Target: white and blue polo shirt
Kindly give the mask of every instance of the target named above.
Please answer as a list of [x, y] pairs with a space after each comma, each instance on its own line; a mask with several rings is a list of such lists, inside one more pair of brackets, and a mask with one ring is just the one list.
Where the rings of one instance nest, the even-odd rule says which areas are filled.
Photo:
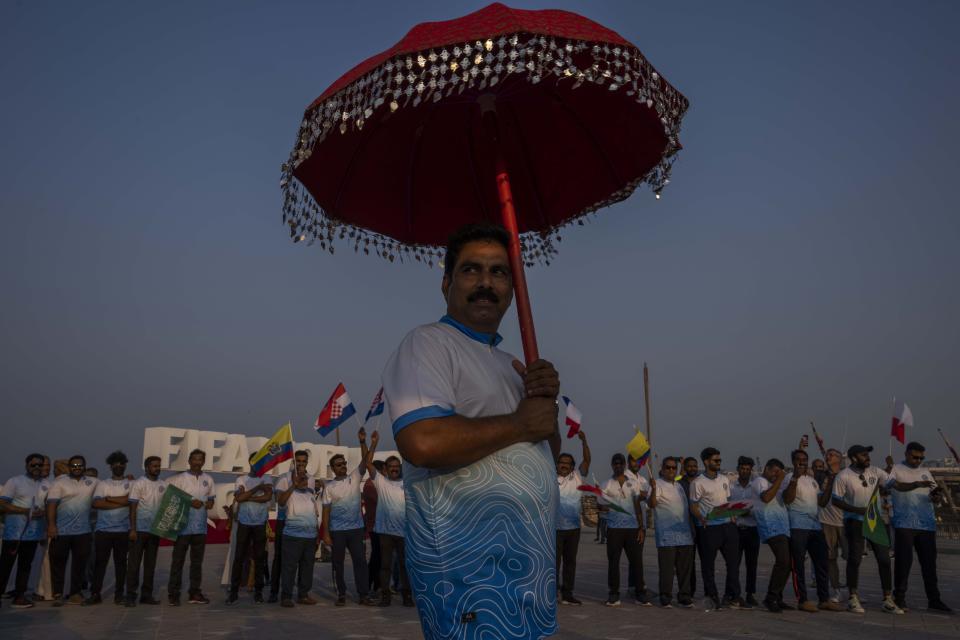
[[578, 471], [574, 470], [567, 476], [557, 476], [559, 498], [556, 530], [572, 530], [581, 528], [582, 494], [577, 488], [585, 483]]
[[36, 509], [45, 510], [46, 499], [51, 483], [45, 479], [36, 480], [25, 474], [11, 477], [3, 486], [0, 496], [0, 501], [18, 507], [30, 510], [31, 515], [7, 513], [4, 519], [3, 540], [18, 541], [39, 541], [44, 539], [46, 534], [46, 517], [33, 518], [32, 514]]
[[203, 503], [203, 507], [197, 508], [190, 506], [188, 513], [188, 518], [184, 528], [180, 531], [180, 535], [198, 535], [207, 533], [207, 513], [206, 502], [210, 499], [215, 497], [215, 485], [213, 479], [207, 474], [202, 472], [197, 476], [189, 471], [185, 471], [168, 479], [168, 484], [176, 487]]
[[655, 516], [655, 540], [657, 548], [666, 547], [691, 546], [693, 542], [688, 501], [685, 490], [677, 483], [660, 480], [654, 489], [657, 504], [654, 510]]
[[378, 494], [374, 529], [376, 533], [403, 537], [405, 533], [406, 518], [403, 479], [391, 480], [383, 473], [378, 472], [371, 478]]
[[152, 480], [145, 475], [133, 482], [129, 495], [129, 502], [137, 504], [136, 515], [136, 528], [137, 532], [149, 533], [161, 501], [167, 483], [160, 479]]
[[[128, 532], [130, 528], [129, 506], [113, 509], [97, 509], [98, 514], [95, 526], [95, 531], [102, 532]], [[94, 500], [112, 497], [126, 497], [129, 505], [129, 495], [133, 482], [124, 478], [118, 480], [110, 478], [98, 481], [94, 493]]]
[[893, 506], [891, 522], [895, 528], [929, 531], [936, 531], [936, 521], [934, 507], [930, 498], [931, 488], [923, 487], [906, 492], [901, 492], [893, 486], [895, 482], [908, 483], [919, 481], [932, 481], [933, 477], [928, 468], [921, 467], [913, 468], [901, 463], [894, 466], [891, 471], [887, 484], [889, 488]]
[[[264, 525], [268, 519], [269, 513], [269, 502], [256, 502], [248, 500], [243, 502], [238, 502], [237, 515], [237, 520], [239, 524], [250, 526]], [[264, 478], [247, 475], [237, 477], [235, 485], [235, 494], [241, 492], [250, 490], [264, 483]]]
[[[815, 478], [809, 475], [805, 475], [797, 478], [796, 493], [794, 501], [786, 505], [791, 529], [822, 531], [822, 525], [819, 519], [819, 507], [818, 500], [821, 493], [820, 488]], [[792, 480], [794, 473], [789, 473], [784, 479], [782, 485], [784, 493]]]
[[362, 475], [366, 468], [362, 464], [342, 478], [336, 478], [325, 481], [322, 505], [330, 508], [329, 523], [330, 531], [345, 531], [365, 528], [361, 508], [361, 497], [364, 480]]
[[91, 532], [91, 520], [90, 516], [93, 496], [98, 480], [83, 475], [78, 481], [74, 479], [68, 474], [64, 474], [54, 480], [47, 495], [47, 503], [57, 503], [56, 525], [59, 536], [87, 534]]
[[[873, 465], [862, 471], [857, 471], [852, 467], [845, 468], [835, 478], [833, 488], [833, 495], [849, 505], [860, 508], [866, 508], [874, 492], [878, 486], [885, 486], [890, 476], [883, 470]], [[862, 515], [843, 510], [843, 520], [864, 520]]]
[[782, 497], [784, 489], [783, 483], [773, 500], [765, 503], [762, 498], [762, 494], [771, 488], [772, 484], [762, 476], [753, 479], [752, 484], [757, 495], [753, 507], [754, 516], [757, 522], [758, 532], [762, 543], [779, 535], [790, 537], [790, 522], [788, 513]]

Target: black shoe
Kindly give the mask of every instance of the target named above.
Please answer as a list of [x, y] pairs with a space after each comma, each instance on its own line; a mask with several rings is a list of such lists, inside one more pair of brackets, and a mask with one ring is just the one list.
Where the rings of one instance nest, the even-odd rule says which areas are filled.
[[169, 606], [180, 607], [181, 603], [179, 594], [170, 594], [168, 600]]
[[937, 600], [928, 603], [928, 610], [933, 611], [950, 614], [954, 611], [941, 600]]
[[667, 597], [662, 597], [658, 600], [660, 601], [660, 606], [663, 608], [672, 608], [671, 601], [671, 599]]
[[652, 604], [649, 597], [645, 590], [636, 595], [636, 603], [642, 606], [648, 606], [646, 607], [652, 606]]
[[82, 606], [90, 606], [97, 605], [102, 603], [102, 599], [100, 594], [92, 594], [82, 602]]
[[271, 604], [274, 604], [278, 602], [278, 595], [275, 593], [271, 592], [268, 597], [267, 602]]
[[897, 606], [905, 612], [909, 611], [904, 598], [894, 598], [894, 601]]
[[382, 593], [381, 598], [377, 604], [380, 607], [387, 607], [391, 606], [391, 595], [389, 591]]
[[694, 607], [694, 603], [692, 599], [688, 598], [684, 598], [677, 601], [680, 607], [689, 609]]
[[228, 596], [225, 602], [226, 605], [233, 605], [237, 603], [239, 599], [237, 592], [231, 591]]
[[344, 595], [338, 595], [337, 599], [335, 601], [335, 606], [341, 607], [346, 605], [346, 599]]
[[363, 606], [376, 606], [375, 602], [367, 596], [361, 596], [358, 600], [358, 605]]
[[742, 601], [738, 598], [732, 598], [725, 596], [722, 601], [723, 608], [740, 609]]
[[720, 600], [718, 596], [708, 596], [707, 600], [708, 599], [712, 605], [713, 609], [716, 610], [726, 609], [727, 607], [726, 602]]
[[292, 608], [295, 606], [293, 600], [289, 598], [283, 598], [279, 606], [287, 608]]
[[759, 602], [755, 598], [754, 594], [747, 594], [745, 601], [746, 608], [750, 608], [751, 609], [760, 606]]
[[771, 599], [765, 599], [763, 603], [769, 612], [774, 613], [782, 613], [782, 608], [779, 602], [775, 600]]
[[140, 604], [151, 605], [158, 605], [162, 603], [151, 596], [142, 596], [139, 601]]
[[189, 604], [208, 604], [210, 603], [209, 599], [205, 597], [202, 593], [198, 591], [190, 595], [188, 600]]
[[408, 593], [402, 595], [402, 605], [405, 607], [415, 607], [415, 603], [412, 596]]
[[581, 606], [583, 602], [578, 599], [571, 593], [561, 594], [561, 604], [571, 605], [576, 606]]
[[137, 603], [136, 597], [132, 595], [126, 597], [125, 603], [125, 607], [130, 608], [135, 608]]
[[778, 601], [778, 604], [781, 610], [786, 611], [791, 611], [796, 609], [791, 605], [786, 604], [782, 599]]
[[264, 603], [264, 598], [262, 592], [257, 591], [259, 592], [255, 592], [254, 597], [254, 603], [260, 604]]

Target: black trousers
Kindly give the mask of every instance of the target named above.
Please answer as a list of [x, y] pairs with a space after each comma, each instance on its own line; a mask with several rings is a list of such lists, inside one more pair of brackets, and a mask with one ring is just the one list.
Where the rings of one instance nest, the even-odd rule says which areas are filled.
[[738, 566], [739, 554], [739, 532], [736, 525], [728, 522], [723, 524], [704, 527], [697, 527], [698, 539], [698, 548], [701, 564], [701, 574], [704, 584], [704, 593], [710, 597], [718, 597], [718, 592], [715, 580], [715, 562], [718, 551], [722, 554], [726, 567], [726, 576], [724, 597], [733, 599], [740, 596], [740, 587]]
[[858, 520], [848, 519], [844, 521], [845, 533], [848, 543], [848, 553], [846, 573], [847, 577], [847, 585], [851, 592], [857, 592], [859, 580], [859, 571], [866, 542], [870, 544], [872, 552], [876, 559], [882, 587], [884, 594], [890, 593], [892, 589], [892, 582], [889, 552], [889, 547], [883, 546], [867, 540], [863, 537], [862, 530], [863, 523]]
[[371, 545], [371, 554], [368, 563], [368, 583], [370, 590], [375, 591], [380, 588], [381, 549], [380, 538], [380, 534], [372, 531], [369, 534]]
[[346, 596], [346, 586], [343, 571], [346, 552], [349, 548], [357, 590], [360, 597], [367, 597], [369, 590], [367, 568], [364, 547], [364, 528], [350, 530], [338, 531], [331, 531], [332, 545], [332, 561], [338, 595]]
[[[148, 532], [138, 531], [136, 540], [130, 543], [127, 561], [126, 591], [128, 599], [136, 596], [140, 586], [140, 598], [147, 598], [152, 597], [156, 562], [160, 541], [159, 537]], [[141, 561], [143, 565], [143, 580], [139, 586]]]
[[662, 600], [668, 601], [672, 599], [672, 591], [674, 576], [675, 574], [678, 587], [677, 597], [680, 601], [692, 598], [691, 580], [693, 575], [693, 565], [695, 553], [693, 544], [688, 546], [664, 547], [658, 547], [659, 595]]
[[932, 531], [897, 528], [894, 534], [894, 542], [895, 558], [894, 569], [895, 581], [894, 596], [899, 599], [904, 599], [908, 586], [909, 575], [912, 567], [914, 549], [920, 564], [921, 572], [928, 603], [940, 601], [936, 563], [937, 556], [936, 533]]
[[51, 578], [51, 588], [55, 597], [64, 596], [66, 565], [69, 557], [71, 563], [70, 578], [70, 590], [65, 594], [67, 597], [81, 593], [81, 586], [84, 581], [84, 575], [88, 558], [91, 551], [92, 533], [70, 535], [61, 535], [51, 540], [49, 549]]
[[756, 526], [742, 526], [738, 525], [739, 539], [739, 544], [738, 567], [741, 560], [745, 562], [746, 572], [745, 593], [750, 594], [757, 594], [757, 570], [759, 553], [761, 544], [758, 531]]
[[695, 597], [697, 585], [696, 574], [697, 576], [696, 565], [697, 548], [699, 550], [699, 545], [698, 540], [700, 527], [691, 527], [693, 530], [694, 553], [691, 561], [690, 580], [690, 592], [691, 598]]
[[264, 585], [264, 556], [266, 552], [266, 532], [264, 524], [246, 525], [237, 522], [235, 533], [237, 537], [235, 551], [231, 569], [231, 593], [238, 593], [241, 583], [246, 576], [244, 568], [247, 561], [253, 562], [255, 578], [255, 593], [261, 593]]
[[195, 594], [201, 592], [202, 574], [202, 564], [204, 556], [206, 540], [206, 534], [179, 535], [174, 544], [168, 586], [168, 594], [175, 597], [180, 595], [182, 583], [182, 574], [188, 550], [190, 558], [189, 585], [189, 594]]
[[400, 582], [400, 592], [405, 595], [410, 595], [410, 586], [405, 564], [405, 539], [401, 536], [397, 536], [386, 534], [378, 534], [381, 553], [380, 559], [381, 563], [379, 582], [381, 590], [386, 594], [390, 592], [390, 580], [394, 557], [394, 553], [399, 560]]
[[282, 542], [285, 520], [276, 520], [274, 543], [274, 553], [271, 568], [271, 575], [270, 590], [271, 596], [275, 596], [279, 593], [280, 585], [282, 562]]
[[575, 582], [577, 558], [581, 530], [579, 529], [557, 530], [556, 535], [556, 555], [557, 581], [562, 595], [572, 596]]
[[620, 590], [620, 561], [621, 553], [625, 551], [627, 557], [629, 570], [636, 588], [635, 594], [639, 595], [645, 592], [645, 585], [642, 568], [642, 544], [637, 539], [639, 528], [615, 528], [607, 527], [608, 590], [610, 595], [619, 598]]
[[806, 555], [809, 553], [814, 569], [818, 601], [822, 603], [828, 601], [830, 596], [829, 585], [829, 551], [823, 530], [791, 529], [790, 546], [794, 578], [794, 586], [799, 602], [803, 604], [807, 599], [807, 593], [805, 575]]
[[92, 594], [101, 594], [107, 566], [112, 553], [115, 574], [115, 597], [123, 597], [126, 580], [126, 569], [129, 544], [129, 531], [115, 532], [97, 531], [94, 535], [94, 575], [91, 587]]
[[790, 578], [791, 572], [790, 538], [784, 534], [771, 538], [766, 541], [774, 556], [774, 564], [772, 568], [766, 596], [768, 600], [779, 602], [783, 600], [783, 589]]
[[317, 543], [315, 538], [306, 538], [286, 536], [284, 540], [285, 550], [282, 568], [281, 589], [281, 599], [292, 599], [294, 583], [296, 578], [298, 597], [302, 598], [307, 597], [312, 587], [313, 579], [313, 573]]
[[32, 564], [39, 541], [26, 541], [4, 540], [0, 549], [0, 588], [5, 589], [15, 563], [17, 567], [15, 581], [14, 598], [23, 597], [27, 589]]

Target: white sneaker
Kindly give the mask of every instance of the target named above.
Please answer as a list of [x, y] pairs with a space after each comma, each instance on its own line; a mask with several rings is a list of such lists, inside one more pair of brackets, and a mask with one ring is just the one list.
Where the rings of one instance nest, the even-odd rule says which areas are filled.
[[840, 601], [840, 592], [838, 589], [834, 589], [833, 588], [831, 597], [829, 599], [830, 602], [839, 603]]
[[888, 596], [883, 600], [882, 609], [884, 612], [899, 615], [903, 615], [905, 612], [893, 601], [892, 597]]
[[865, 611], [861, 605], [859, 598], [856, 594], [851, 594], [851, 595], [848, 601], [847, 608], [848, 611], [861, 614], [865, 613]]

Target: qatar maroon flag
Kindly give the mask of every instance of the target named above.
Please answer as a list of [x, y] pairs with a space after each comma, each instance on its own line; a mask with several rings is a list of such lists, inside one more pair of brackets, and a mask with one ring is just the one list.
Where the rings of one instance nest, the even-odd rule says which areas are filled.
[[891, 430], [891, 437], [897, 439], [901, 444], [905, 444], [905, 433], [907, 427], [913, 428], [913, 418], [912, 413], [908, 406], [903, 402], [894, 398], [894, 405]]

